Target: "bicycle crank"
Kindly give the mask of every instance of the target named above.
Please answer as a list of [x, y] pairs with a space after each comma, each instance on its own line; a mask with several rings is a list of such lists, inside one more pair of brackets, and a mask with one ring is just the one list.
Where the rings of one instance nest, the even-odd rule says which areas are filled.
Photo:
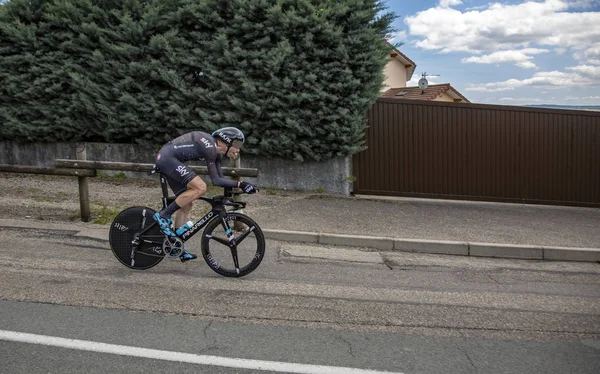
[[171, 258], [177, 258], [183, 253], [184, 247], [183, 241], [177, 237], [165, 237], [162, 248], [164, 253]]

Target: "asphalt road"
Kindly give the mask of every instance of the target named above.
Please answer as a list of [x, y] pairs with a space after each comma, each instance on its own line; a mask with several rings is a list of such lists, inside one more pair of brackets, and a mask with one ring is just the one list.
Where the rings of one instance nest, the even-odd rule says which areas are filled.
[[[600, 373], [600, 264], [491, 259], [383, 252], [267, 241], [268, 254], [258, 271], [242, 279], [226, 279], [215, 274], [200, 260], [183, 264], [166, 260], [149, 271], [132, 271], [119, 264], [104, 241], [73, 237], [70, 232], [0, 229], [0, 373], [135, 373], [140, 372], [191, 373], [343, 372], [343, 368], [355, 368], [358, 372], [441, 373]], [[192, 251], [195, 237], [187, 247]]]

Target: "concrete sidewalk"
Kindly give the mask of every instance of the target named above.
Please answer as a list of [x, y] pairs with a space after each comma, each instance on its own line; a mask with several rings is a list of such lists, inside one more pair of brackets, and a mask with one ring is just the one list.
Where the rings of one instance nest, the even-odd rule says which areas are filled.
[[478, 202], [406, 198], [390, 198], [363, 196], [351, 198], [313, 195], [307, 198], [289, 202], [274, 209], [262, 209], [250, 206], [247, 211], [273, 239], [353, 246], [361, 246], [379, 249], [431, 253], [493, 257], [600, 262], [600, 209], [593, 208]]
[[[401, 198], [384, 198], [360, 196], [355, 198], [314, 195], [287, 202], [274, 208], [266, 208], [252, 205], [252, 196], [244, 197], [250, 203], [245, 211], [260, 225], [268, 239], [301, 242], [362, 247], [378, 250], [388, 250], [457, 255], [525, 259], [600, 262], [600, 209], [571, 207]], [[107, 240], [109, 227], [78, 222], [53, 224], [42, 221], [0, 219], [0, 227], [44, 228], [54, 230], [67, 230], [76, 235]]]

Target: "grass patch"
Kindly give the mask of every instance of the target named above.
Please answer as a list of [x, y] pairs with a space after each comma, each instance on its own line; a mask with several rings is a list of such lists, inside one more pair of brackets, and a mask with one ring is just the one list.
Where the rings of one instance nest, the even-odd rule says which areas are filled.
[[[39, 202], [54, 203], [58, 203], [70, 200], [71, 196], [65, 192], [59, 191], [49, 193], [45, 193], [40, 189], [32, 188], [27, 192], [35, 193], [29, 196], [29, 198], [35, 201]], [[22, 197], [27, 197], [26, 194], [22, 194], [21, 193]], [[39, 194], [43, 192], [45, 194]]]
[[110, 207], [103, 205], [99, 207], [91, 207], [91, 214], [93, 218], [92, 223], [99, 224], [106, 224], [111, 223], [114, 219], [123, 209], [118, 207]]
[[266, 192], [267, 196], [268, 195], [274, 196], [278, 194], [278, 191], [274, 188], [268, 188]]

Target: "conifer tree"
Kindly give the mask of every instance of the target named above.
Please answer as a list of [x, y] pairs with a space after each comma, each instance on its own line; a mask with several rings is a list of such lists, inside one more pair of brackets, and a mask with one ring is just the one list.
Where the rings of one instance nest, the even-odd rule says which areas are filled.
[[297, 160], [321, 160], [355, 153], [361, 149], [366, 112], [379, 95], [388, 47], [384, 41], [395, 15], [387, 12], [381, 0], [12, 0], [0, 7], [0, 139], [18, 139], [26, 141], [66, 141], [85, 140], [160, 144], [184, 132], [199, 129], [208, 131], [224, 126], [237, 126], [247, 134], [247, 153]]

